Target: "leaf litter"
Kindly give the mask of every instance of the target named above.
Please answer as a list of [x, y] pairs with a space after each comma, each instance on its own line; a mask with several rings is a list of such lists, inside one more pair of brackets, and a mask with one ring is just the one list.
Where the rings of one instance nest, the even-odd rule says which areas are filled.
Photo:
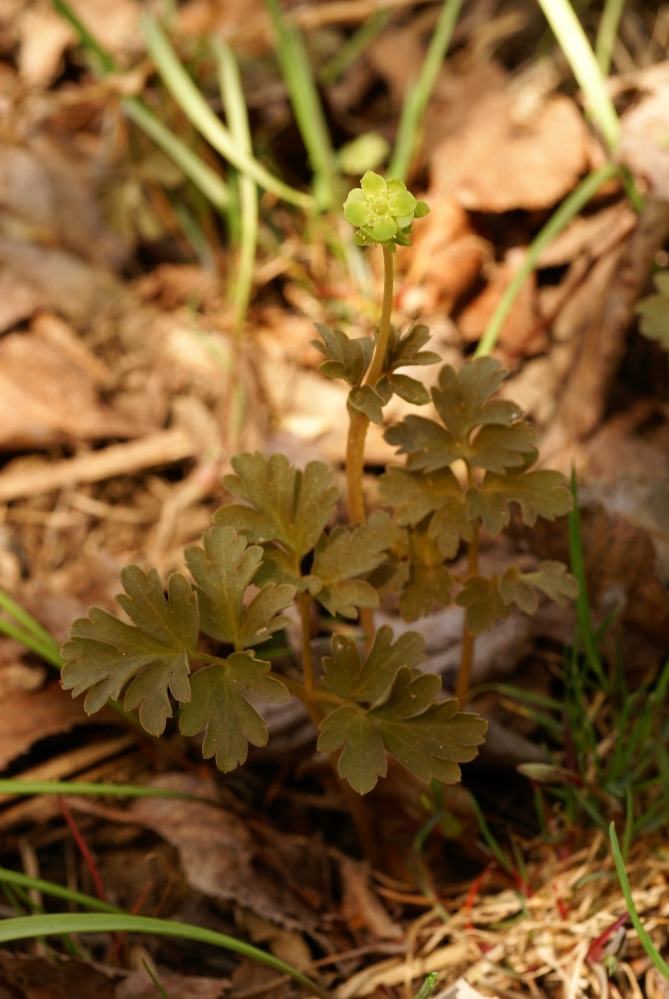
[[[56, 631], [97, 601], [110, 610], [120, 565], [139, 559], [144, 587], [148, 565], [159, 562], [155, 599], [171, 572], [184, 573], [182, 547], [196, 541], [222, 497], [216, 473], [245, 477], [226, 457], [239, 449], [268, 456], [288, 437], [306, 481], [319, 458], [342, 463], [341, 394], [317, 374], [311, 319], [343, 326], [341, 299], [355, 300], [346, 274], [306, 251], [290, 220], [276, 212], [286, 241], [259, 261], [247, 346], [234, 347], [226, 298], [208, 266], [193, 263], [157, 180], [170, 172], [127, 146], [112, 90], [60, 77], [72, 68], [73, 35], [49, 9], [17, 3], [2, 17], [3, 115], [30, 134], [7, 142], [0, 160], [0, 286], [3, 526], [0, 581]], [[561, 859], [544, 845], [528, 847], [532, 893], [518, 894], [497, 870], [480, 894], [434, 898], [406, 866], [406, 848], [393, 847], [401, 891], [310, 841], [313, 828], [281, 774], [268, 788], [261, 770], [251, 786], [223, 785], [268, 807], [261, 829], [247, 811], [146, 801], [116, 814], [118, 835], [142, 826], [175, 846], [183, 873], [197, 895], [254, 912], [259, 924], [236, 916], [245, 934], [270, 941], [269, 927], [294, 935], [293, 957], [402, 944], [408, 953], [382, 961], [350, 959], [340, 999], [403, 986], [433, 968], [479, 994], [525, 994], [508, 968], [534, 982], [534, 994], [600, 995], [606, 981], [590, 945], [622, 913], [614, 882], [585, 880], [602, 862], [593, 842]], [[593, 605], [604, 618], [614, 600], [635, 638], [639, 674], [651, 668], [668, 639], [663, 503], [648, 493], [665, 450], [666, 412], [657, 405], [645, 422], [605, 421], [626, 377], [627, 328], [667, 234], [666, 217], [651, 210], [638, 227], [617, 191], [609, 187], [544, 255], [502, 330], [497, 352], [515, 371], [507, 392], [515, 400], [524, 375], [543, 453], [566, 471], [573, 456], [591, 484], [584, 529]], [[427, 346], [456, 365], [481, 334], [541, 220], [597, 161], [597, 151], [575, 101], [561, 90], [561, 69], [543, 62], [528, 72], [489, 58], [493, 28], [503, 40], [518, 32], [476, 3], [462, 29], [455, 58], [440, 72], [419, 157], [432, 214], [403, 262], [408, 280], [397, 301], [398, 319], [417, 311], [436, 334]], [[80, 725], [86, 715], [24, 654], [1, 693], [3, 764], [26, 776], [47, 765], [44, 738], [67, 732], [74, 741], [51, 772], [79, 777], [115, 761], [108, 729]], [[331, 105], [353, 130], [392, 127], [407, 79], [422, 63], [426, 25], [409, 2], [345, 76]], [[637, 70], [623, 84], [642, 98], [623, 115], [623, 153], [632, 170], [661, 197], [664, 153], [656, 141], [664, 113], [664, 65]], [[375, 538], [336, 528], [305, 579], [328, 610], [344, 613], [375, 558]], [[177, 13], [187, 37], [218, 29], [252, 59], [271, 52], [272, 40], [262, 7], [192, 1]], [[651, 836], [629, 861], [638, 907], [662, 946], [668, 876], [662, 844]], [[140, 54], [137, 3], [72, 3], [88, 27], [126, 65]], [[533, 497], [518, 494], [525, 525], [510, 523], [510, 533], [540, 556], [523, 569], [560, 588], [550, 564], [564, 555], [565, 539], [554, 528], [529, 534]], [[472, 502], [484, 503], [491, 530], [496, 524], [495, 491], [512, 491], [513, 470], [499, 461], [499, 428], [491, 425], [476, 441], [487, 477]], [[266, 77], [251, 64], [246, 83], [261, 135], [273, 141], [290, 118], [280, 79], [269, 102]], [[82, 975], [80, 991], [118, 998], [156, 994], [143, 969], [113, 979], [72, 961], [67, 976]], [[276, 545], [274, 590], [292, 585], [302, 549], [297, 520], [276, 525], [262, 543]], [[403, 694], [414, 682], [407, 664], [371, 732], [349, 732], [370, 741], [370, 770], [378, 737], [400, 740]], [[431, 496], [418, 495], [405, 517], [445, 508], [437, 543], [449, 551], [449, 478], [442, 467], [432, 470]], [[202, 977], [203, 964], [189, 980], [160, 967], [157, 978], [171, 997], [229, 994], [227, 979]], [[45, 970], [38, 957], [15, 958], [2, 951], [3, 975], [14, 990], [42, 989]], [[258, 527], [259, 465], [245, 476], [257, 491], [234, 493], [257, 508], [230, 506], [214, 531]], [[615, 981], [659, 991], [632, 932]], [[36, 829], [40, 850], [58, 813], [40, 814], [2, 805], [8, 829]], [[528, 582], [507, 574], [516, 552], [498, 569], [501, 617], [513, 601], [528, 608]], [[317, 32], [340, 31], [334, 4], [297, 7], [296, 22]], [[457, 607], [445, 612], [428, 652], [452, 669], [459, 651], [443, 649]], [[418, 782], [399, 780], [414, 826], [424, 820]], [[118, 174], [116, 220], [104, 217], [102, 177]], [[229, 674], [237, 669], [263, 688], [270, 680], [243, 649]], [[536, 435], [515, 433], [504, 459], [529, 456]], [[510, 639], [509, 663], [528, 663], [527, 629]], [[231, 419], [232, 363], [242, 389], [246, 417]], [[393, 455], [380, 433], [370, 439], [370, 470]], [[322, 517], [338, 516], [333, 483], [322, 481]], [[388, 900], [393, 892], [421, 896], [426, 916]], [[413, 457], [419, 428], [406, 409], [402, 443]], [[121, 223], [121, 200], [139, 197], [138, 224]], [[177, 652], [165, 674], [165, 689], [185, 683]], [[263, 713], [246, 719], [248, 741], [265, 738]], [[352, 27], [370, 15], [369, 5], [355, 3], [344, 13]], [[149, 707], [156, 729], [169, 720], [167, 698]], [[100, 838], [105, 805], [81, 815]], [[572, 621], [564, 618], [544, 627], [568, 643]], [[156, 761], [145, 747], [133, 775], [147, 777]], [[305, 882], [299, 865], [306, 853], [323, 876]], [[351, 639], [346, 646], [355, 678], [365, 671]], [[615, 485], [622, 453], [635, 481]], [[243, 981], [242, 964], [233, 978], [242, 995], [264, 986]], [[400, 372], [395, 388], [406, 395], [421, 391]], [[307, 783], [314, 808], [332, 803]], [[201, 720], [186, 708], [186, 729], [202, 729]], [[632, 390], [641, 396], [654, 388], [638, 376]], [[356, 372], [342, 340], [339, 362]], [[442, 461], [457, 447], [441, 435]], [[52, 965], [48, 988], [57, 994], [60, 980]], [[76, 757], [97, 743], [103, 756]], [[229, 267], [226, 250], [216, 247], [222, 271]], [[377, 101], [379, 85], [389, 88], [390, 102]], [[204, 552], [190, 561], [205, 576]], [[182, 180], [172, 174], [166, 189], [179, 191]], [[658, 369], [651, 344], [643, 362]], [[207, 686], [202, 668], [189, 681]], [[341, 902], [329, 882], [340, 877]], [[247, 749], [226, 745], [231, 759]]]

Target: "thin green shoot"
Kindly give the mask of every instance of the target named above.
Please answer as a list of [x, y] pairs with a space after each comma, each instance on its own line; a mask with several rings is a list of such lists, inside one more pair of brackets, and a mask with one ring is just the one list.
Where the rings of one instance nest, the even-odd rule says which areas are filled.
[[205, 797], [165, 788], [131, 785], [96, 783], [69, 781], [43, 781], [23, 780], [19, 778], [1, 778], [0, 783], [0, 794], [19, 796], [31, 796], [47, 794], [82, 796], [103, 796], [137, 798], [166, 798], [195, 801], [215, 805], [215, 801]]
[[414, 999], [428, 999], [434, 991], [438, 977], [438, 972], [431, 972], [425, 979], [422, 985], [413, 998]]
[[124, 910], [118, 907], [102, 901], [95, 897], [63, 887], [55, 883], [39, 878], [32, 877], [12, 870], [0, 867], [0, 882], [5, 892], [16, 893], [20, 898], [28, 889], [33, 889], [49, 897], [58, 898], [71, 904], [79, 905], [85, 908], [106, 913], [124, 914]]
[[[168, 155], [184, 174], [208, 199], [217, 210], [224, 211], [229, 199], [228, 187], [220, 176], [182, 141], [170, 131], [139, 97], [122, 98], [121, 105], [126, 115]], [[119, 66], [90, 33], [64, 0], [53, 0], [54, 7], [75, 30], [83, 47], [94, 57], [98, 74], [103, 76], [119, 72]]]
[[509, 875], [515, 879], [517, 875], [510, 861], [493, 835], [486, 821], [482, 811], [474, 795], [470, 792], [469, 797], [480, 831], [491, 852], [499, 864]]
[[342, 180], [338, 171], [330, 134], [320, 98], [314, 79], [303, 38], [297, 26], [288, 22], [283, 16], [278, 0], [265, 0], [265, 5], [269, 13], [276, 36], [278, 59], [299, 129], [315, 175], [313, 188], [317, 203], [325, 210], [333, 209], [341, 199]]
[[201, 927], [174, 921], [132, 915], [125, 913], [98, 913], [79, 913], [49, 914], [12, 918], [0, 921], [0, 943], [23, 939], [72, 933], [128, 932], [180, 938], [218, 946], [258, 961], [290, 977], [323, 999], [328, 999], [328, 994], [320, 985], [291, 965], [258, 948], [229, 936]]
[[313, 208], [313, 198], [296, 190], [278, 179], [253, 157], [241, 148], [230, 132], [213, 111], [178, 58], [167, 36], [155, 19], [148, 14], [142, 18], [142, 26], [148, 51], [165, 86], [191, 123], [221, 155], [241, 172], [250, 177], [261, 187], [290, 203], [307, 210]]
[[[195, 215], [182, 199], [170, 199], [173, 210], [197, 257], [203, 269], [213, 276], [218, 275], [218, 267], [214, 253]], [[232, 199], [230, 197], [228, 205]]]
[[620, 133], [620, 123], [612, 100], [606, 87], [605, 75], [600, 67], [582, 26], [569, 0], [539, 0], [540, 5], [581, 89], [585, 96], [589, 110], [609, 152], [614, 155], [618, 148]]
[[[258, 194], [256, 182], [247, 175], [238, 174], [239, 202], [239, 250], [232, 294], [234, 310], [234, 326], [236, 333], [240, 332], [245, 322], [253, 285], [253, 272], [256, 255], [258, 234]], [[237, 61], [231, 49], [221, 39], [214, 39], [213, 44], [217, 62], [218, 81], [230, 133], [243, 151], [252, 155], [252, 141], [246, 105]]]
[[408, 88], [402, 108], [394, 149], [388, 169], [388, 177], [406, 181], [412, 161], [418, 146], [424, 115], [443, 63], [462, 4], [462, 0], [445, 0], [417, 80]]
[[637, 911], [632, 895], [631, 888], [627, 874], [623, 857], [621, 852], [613, 820], [609, 827], [609, 833], [613, 857], [619, 881], [631, 920], [646, 953], [652, 962], [665, 979], [669, 982], [669, 967], [657, 950], [650, 937], [643, 925]]
[[635, 828], [634, 805], [634, 800], [631, 788], [628, 786], [625, 793], [626, 805], [626, 817], [623, 837], [622, 852], [623, 859], [626, 860], [628, 856], [630, 847], [632, 843]]
[[146, 960], [143, 957], [142, 961], [145, 971], [151, 980], [154, 986], [161, 997], [161, 999], [171, 999], [156, 977]]
[[604, 78], [609, 74], [616, 39], [624, 6], [625, 0], [605, 0], [604, 8], [600, 20], [595, 43], [595, 57], [601, 73]]
[[563, 708], [563, 701], [509, 684], [493, 682], [479, 685], [473, 688], [470, 696], [471, 700], [485, 692], [491, 692], [506, 696], [555, 711], [561, 712]]
[[615, 163], [608, 163], [587, 176], [578, 186], [561, 204], [532, 241], [525, 257], [502, 296], [488, 324], [474, 356], [483, 356], [489, 354], [494, 348], [504, 324], [525, 281], [536, 267], [541, 254], [597, 193], [603, 185], [620, 174], [620, 169]]
[[580, 514], [578, 506], [578, 491], [575, 470], [572, 468], [570, 487], [574, 501], [574, 508], [568, 515], [568, 523], [570, 562], [571, 571], [579, 583], [579, 594], [576, 601], [576, 610], [580, 633], [588, 665], [599, 681], [603, 690], [608, 690], [609, 686], [597, 648], [590, 612], [581, 530]]
[[322, 85], [327, 86], [336, 82], [365, 51], [373, 40], [379, 35], [390, 19], [392, 12], [389, 8], [377, 11], [368, 18], [346, 42], [339, 51], [318, 73], [318, 80]]
[[32, 634], [39, 640], [51, 646], [57, 650], [58, 646], [53, 637], [34, 617], [12, 598], [4, 590], [0, 588], [0, 610], [4, 610], [12, 616], [25, 631]]

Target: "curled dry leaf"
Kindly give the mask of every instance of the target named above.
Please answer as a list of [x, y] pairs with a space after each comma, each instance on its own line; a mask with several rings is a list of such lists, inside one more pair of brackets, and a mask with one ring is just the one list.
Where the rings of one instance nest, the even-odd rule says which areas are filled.
[[87, 723], [88, 719], [81, 704], [73, 701], [55, 681], [40, 691], [8, 690], [0, 698], [0, 767], [4, 768], [9, 763], [30, 749], [33, 744], [46, 737], [70, 731], [74, 726]]

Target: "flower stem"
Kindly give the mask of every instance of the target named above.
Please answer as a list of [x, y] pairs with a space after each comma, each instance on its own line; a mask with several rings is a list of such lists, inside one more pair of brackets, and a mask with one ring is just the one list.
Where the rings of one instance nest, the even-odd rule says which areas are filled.
[[[465, 709], [470, 689], [473, 658], [475, 645], [475, 636], [469, 632], [465, 619], [460, 667], [457, 680], [456, 695], [461, 710]], [[477, 574], [478, 570], [479, 544], [479, 524], [475, 521], [472, 525], [472, 538], [469, 545], [468, 562], [468, 578]]]
[[[346, 467], [349, 519], [350, 523], [365, 523], [366, 519], [363, 486], [364, 456], [365, 442], [369, 421], [365, 414], [349, 406], [349, 428], [346, 458]], [[364, 383], [373, 387], [378, 381], [382, 371], [388, 343], [393, 300], [393, 254], [386, 247], [382, 247], [384, 264], [384, 284], [382, 310], [373, 358]]]
[[384, 267], [384, 280], [382, 310], [373, 359], [365, 379], [365, 384], [374, 387], [380, 378], [383, 368], [388, 342], [393, 302], [394, 258], [392, 252], [384, 246], [382, 246]]
[[300, 615], [302, 648], [302, 661], [304, 685], [307, 696], [312, 695], [315, 687], [315, 678], [313, 658], [311, 643], [311, 618], [310, 611], [312, 599], [309, 593], [300, 593], [298, 599]]

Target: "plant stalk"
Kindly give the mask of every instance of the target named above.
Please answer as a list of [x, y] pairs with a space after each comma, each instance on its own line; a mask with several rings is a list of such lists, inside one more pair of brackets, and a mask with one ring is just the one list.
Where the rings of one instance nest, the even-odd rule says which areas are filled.
[[[465, 620], [460, 667], [458, 675], [456, 690], [456, 695], [461, 711], [465, 708], [469, 696], [473, 658], [475, 646], [475, 636], [470, 633]], [[478, 573], [479, 545], [479, 524], [475, 520], [472, 525], [472, 539], [469, 545], [468, 562], [468, 579]]]
[[[364, 456], [365, 440], [370, 420], [363, 412], [353, 409], [349, 404], [349, 428], [346, 458], [346, 469], [349, 515], [349, 523], [365, 523], [366, 519], [363, 486]], [[384, 264], [384, 281], [382, 310], [372, 362], [363, 383], [374, 388], [381, 375], [388, 343], [393, 300], [393, 286], [394, 278], [393, 255], [386, 247], [382, 247]]]
[[298, 599], [300, 615], [302, 650], [302, 662], [304, 685], [307, 696], [311, 697], [315, 688], [315, 675], [311, 639], [311, 618], [310, 611], [312, 599], [309, 593], [300, 593]]

